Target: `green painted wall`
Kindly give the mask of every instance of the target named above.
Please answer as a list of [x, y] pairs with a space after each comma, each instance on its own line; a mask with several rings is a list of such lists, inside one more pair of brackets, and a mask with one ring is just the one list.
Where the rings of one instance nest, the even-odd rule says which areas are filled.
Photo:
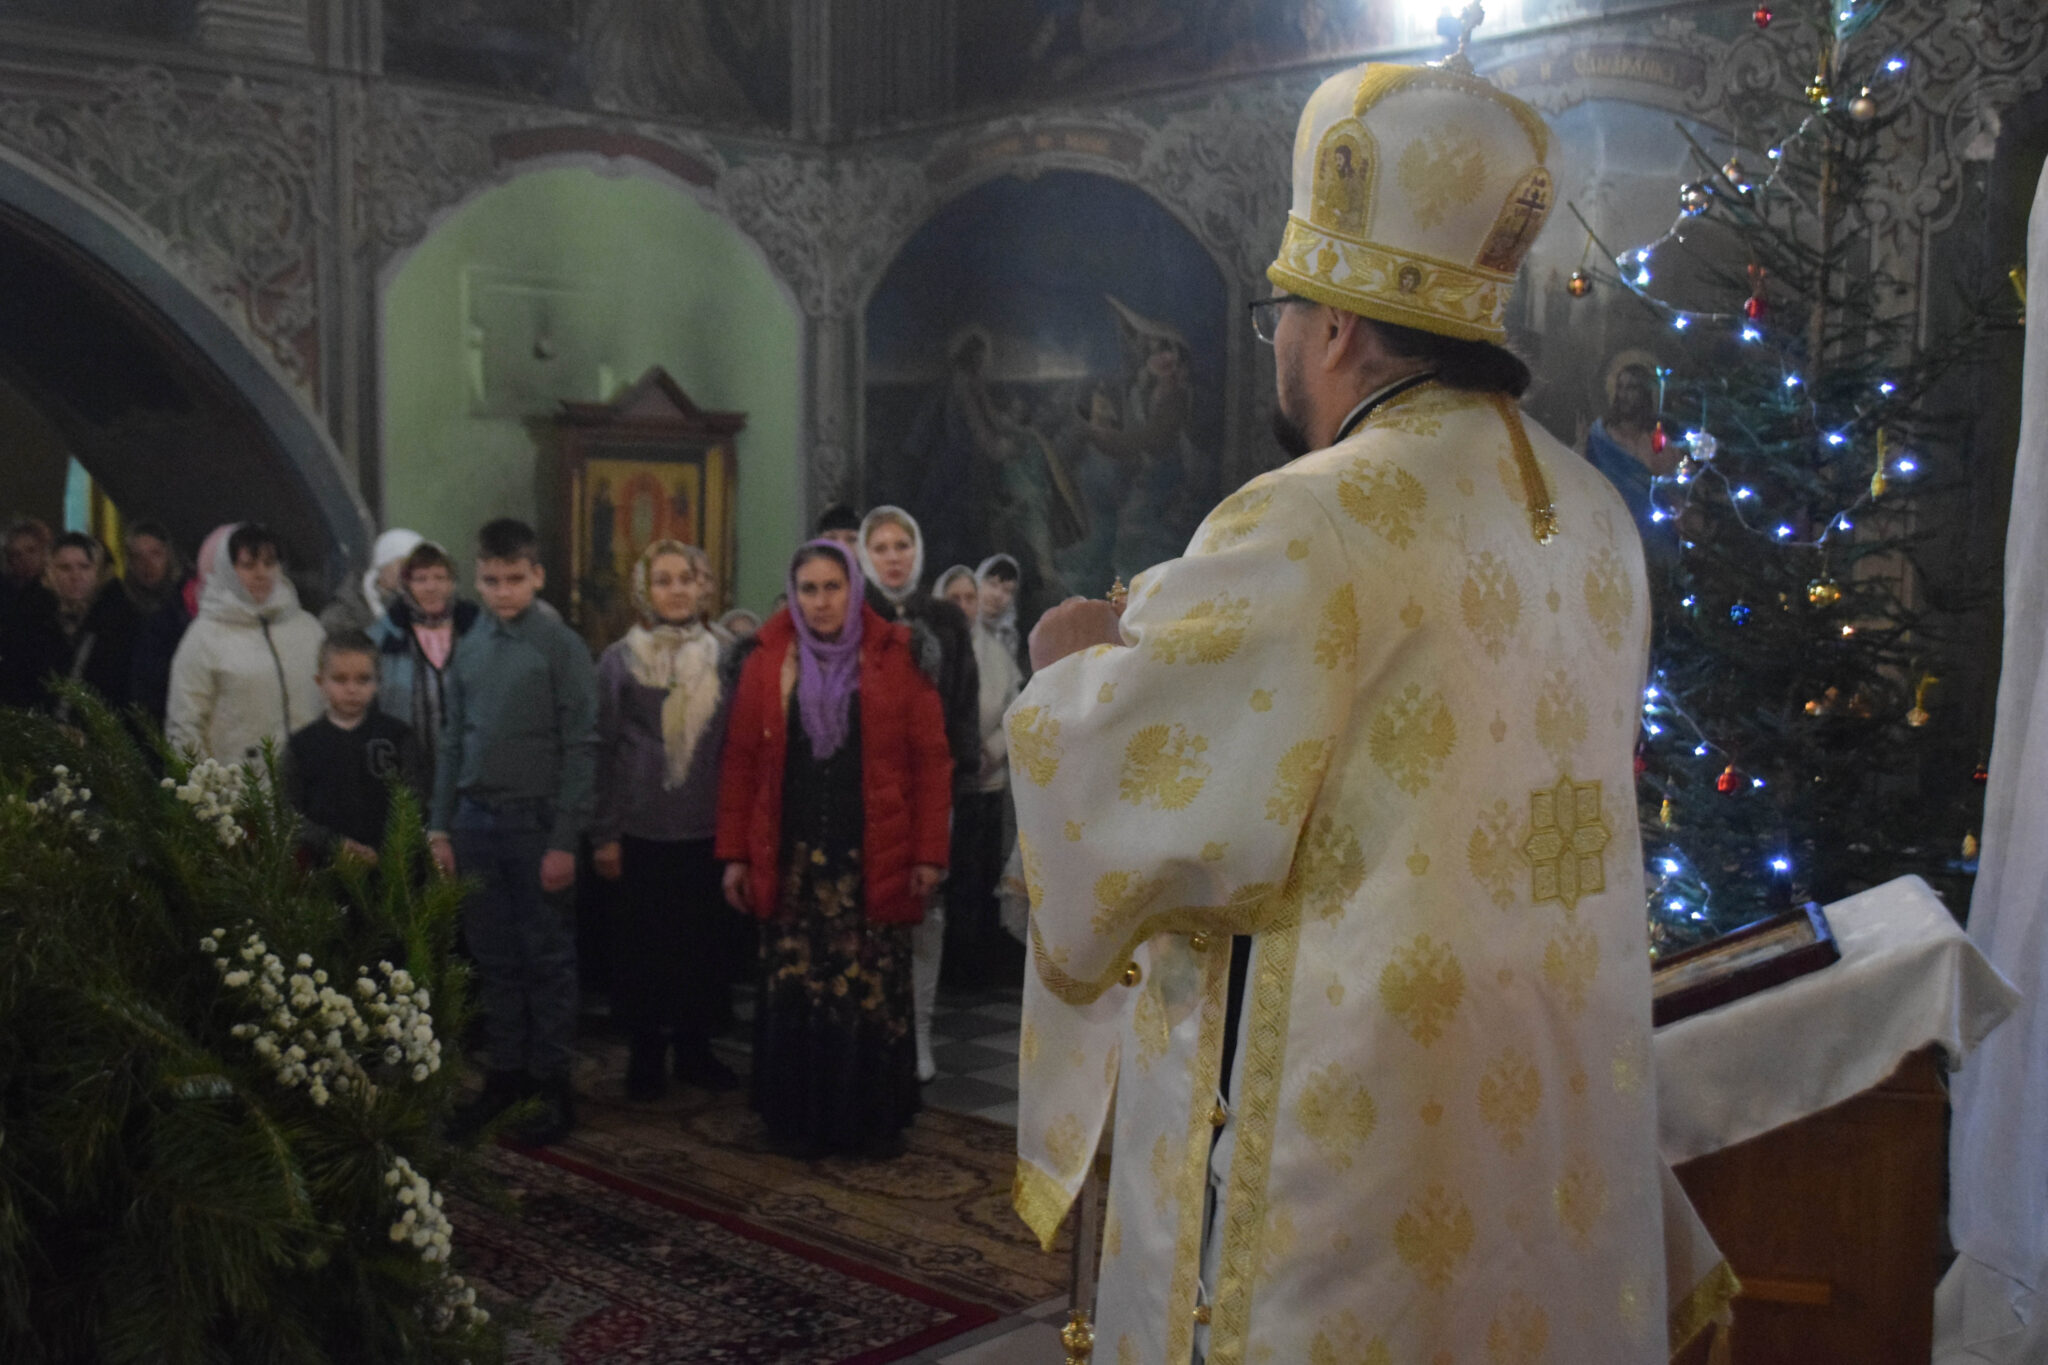
[[477, 278], [575, 285], [578, 296], [552, 322], [563, 397], [596, 398], [602, 374], [618, 388], [659, 364], [704, 408], [745, 412], [749, 423], [738, 439], [739, 488], [737, 602], [759, 610], [781, 590], [782, 571], [802, 529], [799, 466], [801, 332], [797, 313], [754, 248], [726, 222], [668, 184], [563, 168], [534, 172], [484, 194], [458, 211], [406, 260], [384, 292], [382, 326], [385, 480], [384, 526], [407, 526], [445, 544], [465, 564], [475, 528], [497, 515], [546, 520], [538, 510], [557, 496], [536, 469], [537, 443], [526, 416], [476, 414], [478, 364], [531, 374], [532, 332], [505, 322], [520, 306], [480, 315], [502, 326], [473, 330]]

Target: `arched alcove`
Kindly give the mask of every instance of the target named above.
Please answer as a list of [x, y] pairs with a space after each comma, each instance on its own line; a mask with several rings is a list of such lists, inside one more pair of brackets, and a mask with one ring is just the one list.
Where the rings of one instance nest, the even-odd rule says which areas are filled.
[[[58, 443], [87, 469], [126, 516], [161, 520], [189, 550], [214, 525], [226, 520], [262, 520], [281, 533], [295, 562], [329, 582], [367, 548], [369, 519], [326, 431], [285, 382], [266, 366], [211, 304], [128, 232], [33, 171], [0, 155], [0, 384], [15, 426], [30, 435], [31, 451], [10, 450], [9, 461], [53, 456]], [[11, 470], [32, 486], [35, 471]]]
[[489, 188], [450, 213], [388, 277], [382, 292], [383, 426], [385, 523], [413, 527], [463, 557], [478, 525], [505, 514], [545, 523], [557, 492], [541, 462], [538, 426], [564, 400], [608, 399], [651, 367], [660, 365], [701, 407], [746, 413], [749, 423], [739, 439], [738, 602], [764, 608], [780, 587], [781, 567], [800, 530], [801, 323], [792, 300], [749, 239], [674, 183], [638, 174], [604, 174], [583, 165], [553, 165]]
[[[865, 476], [870, 503], [897, 502], [922, 518], [932, 572], [1000, 550], [1018, 557], [1025, 572], [1025, 614], [1070, 590], [1100, 595], [1113, 579], [1178, 554], [1193, 527], [1224, 492], [1230, 289], [1213, 256], [1177, 217], [1141, 188], [1103, 175], [1064, 169], [986, 179], [942, 205], [907, 239], [870, 297], [865, 312]], [[1090, 434], [1096, 428], [1130, 436], [1149, 430], [1144, 450]], [[1175, 414], [1146, 426], [1175, 387]]]

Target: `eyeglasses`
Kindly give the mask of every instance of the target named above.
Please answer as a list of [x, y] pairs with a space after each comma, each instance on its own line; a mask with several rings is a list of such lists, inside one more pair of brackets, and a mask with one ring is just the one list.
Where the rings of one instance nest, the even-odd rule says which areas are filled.
[[1252, 300], [1247, 307], [1253, 329], [1259, 340], [1269, 345], [1273, 345], [1282, 307], [1291, 303], [1312, 303], [1316, 301], [1298, 295], [1283, 294]]

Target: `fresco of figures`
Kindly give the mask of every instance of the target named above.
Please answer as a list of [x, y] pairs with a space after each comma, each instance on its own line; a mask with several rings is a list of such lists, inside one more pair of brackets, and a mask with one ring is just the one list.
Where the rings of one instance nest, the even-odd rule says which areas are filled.
[[866, 318], [866, 501], [904, 505], [923, 523], [930, 571], [1007, 551], [1023, 566], [1023, 620], [1070, 593], [1103, 596], [1115, 581], [1182, 552], [1193, 528], [1219, 497], [1228, 296], [1219, 268], [1181, 223], [1142, 191], [1103, 176], [1057, 171], [987, 182], [943, 206], [903, 247], [869, 303]]
[[791, 37], [788, 5], [747, 0], [384, 0], [383, 15], [386, 68], [395, 73], [472, 85], [603, 111], [690, 116], [716, 123], [786, 127], [790, 118]]

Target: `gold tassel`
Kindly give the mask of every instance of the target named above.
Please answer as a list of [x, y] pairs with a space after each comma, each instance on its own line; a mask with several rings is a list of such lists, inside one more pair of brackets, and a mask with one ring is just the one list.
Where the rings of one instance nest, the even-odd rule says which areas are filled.
[[[1075, 1308], [1070, 1311], [1068, 1324], [1061, 1330], [1061, 1342], [1067, 1353], [1065, 1365], [1089, 1365], [1095, 1343], [1095, 1332], [1087, 1309]], [[1724, 1360], [1716, 1365], [1730, 1365]]]

